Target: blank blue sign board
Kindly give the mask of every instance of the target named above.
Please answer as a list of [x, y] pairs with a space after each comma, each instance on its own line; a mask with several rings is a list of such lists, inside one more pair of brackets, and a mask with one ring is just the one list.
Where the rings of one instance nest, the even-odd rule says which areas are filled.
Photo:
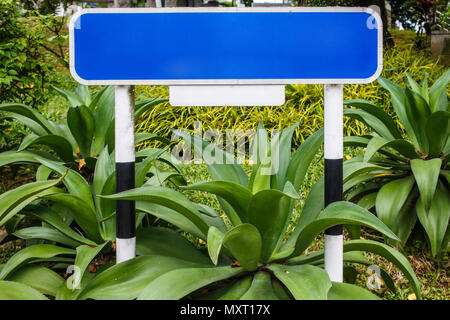
[[72, 18], [70, 25], [70, 64], [73, 77], [83, 84], [113, 84], [117, 85], [148, 84], [262, 84], [313, 83], [367, 83], [377, 78], [382, 68], [382, 35], [381, 20], [378, 14], [367, 8], [234, 8], [228, 9], [218, 8], [186, 9], [175, 8], [167, 9], [90, 9], [81, 11]]

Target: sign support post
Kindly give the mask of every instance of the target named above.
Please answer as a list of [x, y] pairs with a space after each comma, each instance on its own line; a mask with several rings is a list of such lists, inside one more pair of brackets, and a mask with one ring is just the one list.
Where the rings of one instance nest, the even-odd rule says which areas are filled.
[[[134, 130], [134, 86], [117, 85], [115, 88], [115, 150], [116, 172], [116, 192], [120, 192], [135, 188], [135, 153]], [[123, 200], [116, 200], [116, 262], [119, 263], [131, 259], [135, 257], [136, 240], [135, 233], [135, 201]]]
[[[333, 202], [342, 200], [343, 186], [343, 84], [326, 84], [324, 87], [324, 147], [325, 169], [325, 207]], [[325, 269], [328, 273], [331, 281], [339, 282], [343, 282], [343, 229], [342, 225], [338, 225], [325, 230]]]

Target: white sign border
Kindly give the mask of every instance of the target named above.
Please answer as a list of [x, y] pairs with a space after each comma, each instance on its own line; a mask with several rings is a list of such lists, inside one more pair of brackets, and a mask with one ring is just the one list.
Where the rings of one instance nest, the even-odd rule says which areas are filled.
[[[379, 14], [374, 10], [370, 8], [360, 7], [303, 7], [299, 8], [273, 7], [268, 8], [260, 7], [255, 8], [251, 7], [218, 8], [204, 7], [197, 7], [195, 8], [124, 8], [90, 9], [84, 9], [74, 14], [69, 23], [69, 58], [70, 72], [73, 78], [78, 82], [85, 85], [240, 85], [265, 84], [269, 85], [282, 84], [363, 84], [372, 82], [378, 78], [382, 71], [383, 67], [383, 29], [382, 20]], [[237, 12], [365, 12], [370, 14], [375, 18], [378, 31], [378, 66], [376, 72], [370, 77], [363, 79], [200, 79], [146, 80], [87, 80], [80, 77], [77, 73], [75, 69], [74, 30], [75, 24], [77, 20], [81, 15], [91, 13], [179, 13], [224, 12], [230, 13]]]

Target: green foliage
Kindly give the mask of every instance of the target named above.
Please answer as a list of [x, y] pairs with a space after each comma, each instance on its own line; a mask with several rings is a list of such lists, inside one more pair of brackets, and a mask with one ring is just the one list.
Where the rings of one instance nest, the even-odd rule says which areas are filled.
[[[114, 115], [107, 109], [113, 109], [113, 87], [106, 87], [92, 97], [87, 87], [81, 86], [74, 92], [57, 89], [68, 99], [70, 106], [67, 119], [61, 123], [50, 121], [37, 111], [22, 104], [0, 104], [0, 110], [8, 112], [8, 116], [16, 118], [31, 129], [33, 133], [26, 137], [17, 151], [13, 150], [0, 153], [0, 166], [33, 163], [39, 165], [35, 181], [0, 194], [0, 227], [5, 227], [9, 235], [1, 242], [19, 239], [27, 240], [28, 246], [14, 254], [1, 269], [0, 279], [24, 283], [24, 287], [16, 286], [23, 292], [30, 292], [29, 286], [47, 295], [70, 298], [75, 296], [66, 291], [68, 284], [89, 279], [90, 275], [84, 272], [91, 262], [100, 252], [110, 257], [113, 253], [111, 244], [115, 239], [115, 201], [97, 197], [97, 196], [115, 193], [115, 176], [113, 135], [111, 139], [106, 139], [108, 127], [114, 132]], [[136, 186], [163, 186], [169, 182], [176, 185], [185, 184], [180, 167], [172, 163], [166, 147], [162, 149], [153, 148], [140, 150], [136, 155]], [[54, 270], [71, 264], [77, 266], [82, 272], [66, 280], [55, 277]], [[151, 99], [137, 103], [135, 108], [137, 116], [149, 107], [161, 101], [157, 99]], [[149, 133], [142, 133], [136, 136], [136, 143], [151, 139], [160, 139]], [[137, 209], [136, 228], [142, 227], [146, 212]], [[45, 145], [49, 151], [33, 149], [33, 145]], [[43, 261], [48, 262], [44, 267], [38, 263]], [[70, 116], [72, 112], [77, 112], [75, 117]], [[48, 278], [47, 285], [41, 280]], [[6, 282], [4, 286], [15, 286]]]
[[35, 29], [30, 28], [27, 21], [22, 18], [19, 10], [20, 6], [16, 0], [1, 0], [0, 6], [0, 102], [11, 101], [20, 101], [34, 105], [39, 101], [43, 99], [43, 92], [42, 90], [45, 85], [47, 75], [52, 67], [43, 61], [40, 49], [44, 38], [44, 34]]
[[426, 1], [428, 0], [391, 0], [390, 2], [392, 9], [392, 14], [393, 22], [398, 21], [404, 29], [417, 30], [420, 32], [426, 31], [429, 36], [430, 34], [430, 30], [438, 28], [444, 28], [448, 27], [448, 15], [446, 18], [444, 13], [448, 12], [448, 2], [444, 0]]
[[[260, 120], [268, 130], [276, 129], [280, 130], [299, 121], [299, 126], [295, 129], [293, 137], [293, 146], [297, 147], [308, 137], [323, 126], [323, 85], [287, 85], [286, 90], [286, 103], [279, 107], [171, 107], [167, 101], [148, 110], [137, 123], [137, 130], [151, 132], [167, 138], [171, 137], [170, 128], [194, 131], [194, 121], [200, 121], [203, 125], [203, 130], [213, 128], [220, 129], [238, 129], [245, 130], [252, 129]], [[384, 67], [382, 76], [394, 82], [403, 84], [407, 82], [405, 71], [413, 77], [420, 80], [427, 76], [430, 81], [434, 81], [446, 70], [425, 52], [416, 50], [410, 44], [396, 47], [384, 49]], [[382, 107], [395, 121], [399, 125], [392, 107], [388, 93], [376, 82], [362, 85], [344, 85], [344, 99], [364, 99], [369, 100]], [[136, 86], [136, 97], [143, 99], [150, 97], [168, 98], [168, 87], [156, 86]], [[349, 118], [345, 118], [345, 135], [355, 135], [368, 134], [371, 130], [363, 122]]]
[[346, 146], [361, 146], [367, 148], [364, 157], [357, 157], [345, 163], [349, 174], [356, 174], [359, 166], [365, 166], [374, 170], [358, 177], [348, 177], [344, 186], [348, 200], [363, 202], [368, 209], [375, 206], [378, 217], [392, 229], [401, 238], [400, 247], [405, 245], [418, 219], [421, 223], [428, 238], [433, 256], [440, 256], [446, 250], [450, 207], [450, 196], [448, 166], [450, 159], [450, 114], [448, 110], [447, 86], [450, 80], [450, 69], [429, 88], [427, 77], [419, 84], [411, 76], [407, 75], [409, 86], [403, 88], [384, 78], [378, 80], [381, 85], [389, 91], [395, 113], [402, 126], [401, 130], [390, 120], [389, 116], [374, 104], [364, 100], [349, 100], [344, 103], [355, 108], [343, 111], [346, 116], [355, 118], [365, 123], [374, 130], [373, 134], [359, 137], [345, 137]]
[[[67, 99], [69, 106], [65, 119], [58, 121], [52, 121], [45, 118], [41, 113], [26, 105], [17, 103], [0, 104], [0, 111], [3, 111], [6, 118], [13, 118], [27, 126], [33, 132], [24, 138], [17, 151], [32, 150], [37, 146], [44, 146], [53, 152], [45, 154], [47, 158], [56, 158], [68, 166], [84, 168], [83, 174], [88, 174], [94, 170], [97, 158], [106, 145], [111, 153], [114, 148], [114, 87], [106, 87], [92, 95], [86, 86], [80, 85], [74, 92], [56, 88], [54, 89]], [[144, 112], [157, 104], [166, 101], [162, 99], [146, 99], [135, 104], [135, 115], [137, 119]], [[137, 143], [145, 141], [158, 140], [164, 143], [169, 142], [153, 134], [141, 133], [136, 136]]]
[[[162, 232], [156, 228], [141, 229], [154, 241], [140, 244], [148, 249], [152, 256], [144, 256], [126, 262], [128, 268], [136, 270], [144, 261], [158, 255], [175, 262], [182, 260], [176, 269], [168, 270], [154, 278], [134, 284], [128, 278], [112, 283], [100, 280], [90, 284], [87, 293], [81, 292], [79, 298], [93, 297], [92, 292], [109, 291], [129, 283], [133, 296], [123, 291], [114, 298], [163, 299], [179, 299], [185, 297], [200, 299], [220, 298], [249, 299], [315, 299], [376, 298], [370, 292], [350, 284], [331, 289], [334, 285], [323, 268], [323, 255], [306, 252], [315, 237], [327, 228], [338, 224], [365, 225], [378, 231], [393, 239], [398, 239], [387, 226], [365, 209], [346, 202], [337, 202], [323, 210], [323, 188], [314, 188], [321, 201], [317, 201], [316, 194], [312, 195], [318, 206], [305, 206], [296, 227], [287, 241], [285, 239], [297, 194], [303, 183], [306, 172], [323, 141], [323, 131], [319, 130], [306, 140], [292, 155], [289, 151], [296, 124], [281, 131], [269, 141], [265, 129], [260, 125], [253, 141], [253, 164], [249, 176], [230, 154], [204, 140], [181, 131], [175, 132], [193, 145], [198, 145], [212, 153], [216, 162], [205, 161], [212, 181], [192, 184], [182, 189], [207, 192], [216, 196], [230, 224], [224, 224], [221, 217], [211, 209], [206, 217], [204, 208], [191, 202], [182, 194], [166, 188], [146, 186], [101, 198], [120, 200], [135, 200], [138, 208], [148, 202], [169, 209], [172, 214], [184, 218], [176, 220], [170, 217], [176, 227], [185, 230], [186, 225], [196, 230], [197, 236], [207, 243], [207, 253], [200, 249], [173, 248], [169, 254], [164, 248], [167, 242], [175, 244], [181, 236], [175, 232], [165, 233], [167, 237], [151, 236]], [[410, 281], [415, 293], [420, 299], [420, 287], [412, 269], [405, 257], [393, 248], [373, 241], [348, 242], [345, 250], [349, 252], [369, 251], [381, 255], [398, 266]], [[121, 277], [124, 267], [120, 264], [107, 270], [108, 278]], [[153, 266], [148, 264], [135, 277], [152, 277], [145, 271]], [[204, 255], [192, 262], [192, 250], [197, 250]], [[204, 258], [209, 255], [211, 262], [206, 263]], [[159, 211], [158, 216], [165, 219]]]

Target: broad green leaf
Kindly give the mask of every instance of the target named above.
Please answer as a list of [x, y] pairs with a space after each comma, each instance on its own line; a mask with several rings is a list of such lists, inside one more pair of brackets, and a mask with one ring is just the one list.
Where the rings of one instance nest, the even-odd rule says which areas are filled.
[[427, 102], [429, 105], [429, 99], [428, 79], [426, 75], [421, 84], [421, 94]]
[[431, 113], [427, 103], [422, 97], [422, 96], [412, 91], [408, 88], [405, 88], [405, 110], [410, 124], [414, 131], [417, 142], [416, 146], [422, 153], [427, 154], [429, 149], [428, 140], [426, 136], [426, 123]]
[[108, 129], [111, 124], [114, 120], [114, 86], [109, 86], [104, 90], [103, 90], [100, 96], [94, 98], [99, 98], [94, 111], [93, 110], [93, 115], [95, 120], [94, 139], [91, 146], [91, 154], [98, 154], [105, 146], [106, 137]]
[[368, 240], [353, 240], [344, 242], [343, 248], [344, 252], [357, 251], [362, 251], [371, 252], [381, 256], [385, 258], [389, 261], [396, 265], [403, 273], [409, 281], [418, 299], [421, 299], [421, 291], [420, 284], [407, 258], [398, 251], [391, 247], [385, 244], [376, 241]]
[[72, 249], [70, 249], [48, 244], [38, 244], [23, 249], [14, 254], [8, 261], [3, 268], [0, 273], [0, 280], [4, 280], [9, 275], [16, 269], [23, 264], [32, 259], [39, 258], [50, 258], [55, 256], [64, 255], [74, 255], [75, 251]]
[[[103, 242], [99, 229], [99, 223], [97, 219], [96, 214], [86, 202], [80, 198], [76, 196], [69, 194], [63, 193], [54, 195], [46, 196], [46, 198], [59, 204], [65, 207], [70, 210], [74, 219], [86, 234], [87, 238], [88, 238], [96, 242]], [[59, 230], [63, 232], [63, 229]], [[86, 240], [82, 241], [85, 243]]]
[[384, 88], [390, 92], [392, 106], [397, 116], [401, 123], [404, 127], [407, 134], [410, 138], [415, 146], [418, 146], [418, 139], [408, 116], [408, 112], [407, 110], [405, 89], [386, 79], [381, 77], [379, 77], [377, 81]]
[[0, 280], [0, 300], [49, 300], [45, 296], [38, 291], [24, 284], [16, 282], [10, 281], [6, 281]]
[[432, 114], [428, 119], [426, 125], [426, 132], [428, 140], [429, 146], [429, 155], [432, 157], [437, 157], [444, 153], [445, 144], [449, 140], [450, 134], [450, 112], [444, 111], [437, 111]]
[[214, 265], [217, 265], [220, 252], [225, 234], [220, 231], [220, 230], [213, 226], [211, 226], [208, 231], [207, 239], [207, 243], [208, 253], [210, 258]]
[[398, 152], [405, 157], [410, 158], [418, 158], [418, 154], [415, 152], [415, 148], [408, 142], [402, 139], [388, 140], [380, 137], [374, 136], [367, 145], [367, 149], [364, 155], [364, 162], [368, 162], [372, 158], [375, 153], [381, 151], [379, 150], [383, 148], [390, 147], [394, 149]]
[[295, 190], [299, 190], [304, 180], [307, 171], [318, 151], [321, 147], [323, 143], [323, 129], [319, 129], [313, 134], [305, 140], [295, 152], [288, 167], [286, 175], [286, 181], [291, 182]]
[[364, 110], [356, 109], [350, 109], [346, 108], [344, 111], [344, 115], [355, 119], [360, 121], [364, 123], [375, 131], [379, 135], [385, 139], [391, 140], [395, 138], [389, 129], [384, 122], [375, 115], [371, 114], [371, 113]]
[[39, 162], [44, 165], [51, 169], [55, 172], [62, 176], [64, 175], [64, 179], [62, 181], [68, 190], [70, 194], [78, 197], [84, 201], [91, 209], [95, 213], [95, 208], [92, 196], [91, 188], [87, 181], [80, 174], [73, 170], [66, 167], [55, 161], [51, 161], [44, 159], [39, 159]]
[[331, 286], [331, 282], [326, 271], [321, 268], [309, 265], [301, 265], [297, 266], [273, 264], [268, 267], [281, 282], [285, 285], [296, 300], [326, 300], [328, 292]]
[[73, 108], [69, 108], [67, 115], [67, 122], [71, 132], [77, 143], [81, 154], [83, 158], [90, 156], [90, 150], [93, 139], [96, 124], [94, 116], [89, 108], [83, 105]]
[[[354, 147], [367, 147], [367, 145], [372, 137], [373, 136], [344, 136], [344, 146], [347, 147], [349, 146]], [[401, 161], [405, 161], [405, 158], [396, 154], [386, 150], [387, 149], [379, 149], [378, 152], [389, 157], [389, 158]], [[400, 143], [399, 147], [395, 146], [399, 149], [403, 151], [404, 150], [400, 149], [402, 146]]]
[[221, 163], [211, 163], [203, 159], [206, 163], [209, 172], [213, 180], [223, 180], [235, 182], [247, 187], [248, 183], [248, 178], [245, 172], [241, 166], [237, 164], [237, 162], [233, 155], [220, 149], [209, 142], [181, 130], [171, 130], [177, 135], [183, 138], [185, 142], [195, 148], [200, 149], [204, 152], [207, 147], [210, 152]]
[[[345, 188], [345, 183], [344, 185], [344, 189], [345, 199], [351, 202], [353, 202], [357, 201], [363, 197], [368, 194], [376, 191], [380, 189], [383, 185], [384, 184], [380, 181], [372, 181], [365, 183], [357, 186], [351, 190], [349, 192], [349, 189]], [[372, 174], [370, 176], [375, 178], [376, 175]], [[356, 180], [350, 179], [352, 180], [352, 182]], [[365, 209], [369, 209], [367, 208], [365, 207]]]
[[309, 246], [312, 241], [318, 234], [326, 229], [339, 224], [360, 225], [364, 225], [380, 232], [390, 238], [398, 241], [398, 238], [385, 224], [370, 212], [352, 203], [340, 201], [339, 202], [335, 202], [327, 206], [318, 219], [314, 221], [305, 227], [300, 234], [297, 240], [294, 254], [296, 255], [302, 253]]
[[75, 90], [75, 94], [83, 101], [85, 105], [90, 105], [91, 103], [91, 97], [90, 92], [87, 85], [79, 84], [77, 88]]
[[36, 173], [36, 181], [45, 181], [49, 180], [49, 178], [52, 172], [52, 170], [47, 167], [43, 165], [40, 165], [37, 170]]
[[385, 169], [385, 168], [380, 166], [368, 163], [357, 161], [345, 161], [343, 165], [343, 177], [344, 183], [350, 179], [356, 176], [359, 176], [365, 173], [368, 173]]
[[351, 178], [346, 180], [343, 186], [343, 192], [347, 200], [354, 200], [353, 195], [360, 195], [359, 193], [364, 194], [366, 187], [370, 188], [369, 184], [373, 182], [380, 184], [381, 185], [376, 188], [372, 186], [375, 190], [380, 188], [383, 184], [382, 182], [386, 183], [388, 181], [397, 178], [405, 176], [403, 173], [395, 174], [390, 170], [385, 170], [381, 171], [374, 171], [367, 173], [363, 173], [359, 175], [354, 176]]
[[[35, 127], [34, 123], [38, 125], [48, 133], [54, 133], [54, 129], [51, 123], [40, 113], [36, 110], [26, 105], [17, 103], [7, 103], [5, 104], [0, 104], [0, 111], [4, 111], [19, 115], [18, 120], [23, 119], [29, 119], [23, 124], [27, 125], [34, 124], [31, 128]], [[36, 134], [40, 134], [38, 133], [43, 131], [38, 129], [34, 130]], [[39, 130], [39, 132], [35, 131]]]
[[435, 82], [430, 89], [429, 94], [430, 103], [430, 108], [433, 112], [441, 110], [442, 111], [448, 111], [447, 86], [450, 80], [450, 70], [447, 70], [439, 79], [435, 81]]
[[322, 176], [313, 186], [309, 192], [301, 213], [296, 225], [293, 231], [283, 247], [290, 248], [294, 248], [299, 235], [303, 228], [315, 220], [318, 216], [324, 207], [324, 181]]
[[56, 123], [54, 124], [55, 128], [56, 131], [57, 129], [57, 135], [62, 137], [66, 139], [71, 145], [72, 146], [72, 150], [76, 151], [77, 144], [67, 124], [67, 119], [64, 119], [60, 121], [62, 122]]
[[[72, 283], [69, 283], [66, 281], [60, 286], [56, 294], [55, 299], [56, 300], [77, 300], [78, 295], [82, 292], [87, 285], [96, 275], [95, 273], [92, 273], [88, 272], [90, 273], [85, 273], [84, 277], [81, 280], [80, 284], [73, 291]], [[98, 269], [97, 272], [99, 272]]]
[[429, 160], [415, 159], [411, 161], [411, 168], [420, 193], [420, 195], [426, 210], [429, 210], [436, 188], [438, 180], [441, 164], [442, 166], [442, 160], [438, 158]]
[[202, 218], [201, 214], [191, 202], [183, 195], [171, 189], [160, 187], [150, 187], [147, 186], [130, 190], [115, 194], [116, 195], [100, 196], [108, 199], [121, 200], [126, 200], [147, 201], [167, 207], [178, 212], [187, 218], [205, 235], [208, 233], [209, 226]]
[[261, 234], [262, 240], [261, 258], [263, 262], [268, 262], [279, 245], [281, 239], [284, 235], [286, 227], [286, 223], [289, 218], [289, 214], [288, 207], [285, 202], [298, 198], [298, 194], [295, 191], [289, 180], [286, 184], [285, 193], [274, 189], [268, 190], [263, 190], [254, 195], [250, 203], [248, 210], [248, 214], [249, 222], [257, 228]]
[[22, 239], [40, 239], [55, 242], [71, 247], [76, 247], [80, 245], [80, 243], [72, 239], [65, 235], [61, 232], [53, 228], [47, 227], [27, 227], [29, 228], [24, 228], [16, 231], [12, 234], [15, 236]]
[[83, 101], [82, 97], [79, 95], [73, 92], [67, 90], [56, 88], [58, 87], [52, 86], [53, 88], [54, 89], [68, 100], [70, 107], [76, 107], [81, 105], [85, 105], [85, 101]]
[[212, 193], [220, 197], [228, 202], [239, 216], [242, 222], [248, 222], [248, 218], [247, 213], [249, 205], [253, 195], [248, 189], [237, 183], [229, 181], [212, 181], [208, 182], [202, 182], [190, 185], [183, 187], [183, 189], [190, 190], [197, 190]]
[[[14, 119], [21, 123], [31, 131], [33, 135], [45, 135], [49, 133], [46, 129], [39, 124], [27, 117], [19, 114], [9, 112], [5, 112], [2, 116], [6, 119]], [[27, 137], [23, 138], [26, 139]]]
[[36, 145], [44, 145], [49, 147], [65, 162], [70, 162], [74, 159], [72, 146], [69, 141], [62, 137], [57, 135], [49, 134], [41, 136], [33, 135], [29, 135], [26, 140], [24, 140], [17, 151], [19, 152], [29, 147]]
[[81, 245], [76, 248], [76, 253], [74, 273], [65, 281], [74, 289], [80, 288], [80, 284], [86, 270], [91, 262], [99, 253], [104, 247], [107, 243], [103, 243], [103, 244], [96, 246]]
[[236, 276], [244, 272], [243, 268], [226, 266], [224, 267], [218, 267], [208, 268], [200, 267], [182, 268], [171, 271], [161, 275], [155, 279], [150, 281], [147, 287], [142, 291], [138, 297], [138, 300], [175, 300], [180, 299], [192, 292], [212, 283]]
[[164, 153], [166, 152], [169, 147], [169, 146], [164, 147], [166, 148], [160, 149], [154, 149], [154, 153], [148, 156], [142, 161], [136, 165], [135, 174], [135, 183], [136, 187], [138, 187], [142, 186], [149, 171], [152, 166], [154, 166], [154, 162]]
[[[279, 150], [278, 167], [277, 174], [278, 182], [278, 186], [284, 186], [286, 182], [286, 175], [289, 165], [291, 161], [291, 149], [292, 137], [296, 128], [298, 127], [299, 121], [294, 124], [282, 130], [280, 134], [280, 138], [277, 140], [272, 139], [271, 144], [271, 150]], [[279, 143], [276, 149], [272, 144], [276, 141]]]
[[51, 181], [29, 183], [3, 193], [0, 196], [0, 226], [5, 224], [8, 220], [23, 209], [27, 205], [37, 199], [44, 196], [64, 192], [60, 189], [53, 186], [57, 185], [61, 180], [49, 180]]
[[57, 291], [64, 281], [62, 277], [55, 272], [50, 269], [46, 268], [42, 266], [34, 265], [29, 265], [21, 268], [8, 277], [8, 280], [24, 284], [29, 286], [37, 290], [43, 294], [55, 296]]
[[96, 243], [84, 237], [77, 232], [73, 230], [70, 226], [66, 224], [58, 214], [58, 213], [54, 211], [50, 208], [43, 206], [34, 206], [30, 209], [26, 208], [23, 212], [25, 214], [36, 218], [47, 223], [68, 237], [80, 243], [92, 245]]
[[378, 218], [393, 230], [403, 242], [407, 239], [416, 221], [416, 217], [411, 209], [411, 204], [413, 199], [410, 198], [408, 203], [408, 198], [409, 198], [414, 186], [414, 178], [410, 176], [400, 179], [394, 180], [384, 185], [377, 194], [375, 202], [376, 210]]
[[[115, 215], [116, 207], [116, 202], [110, 199], [95, 197], [97, 202], [97, 211], [101, 217], [101, 226], [100, 231], [104, 240], [114, 241], [116, 234], [116, 219]], [[103, 185], [103, 187], [100, 193], [102, 195], [110, 195], [116, 193], [116, 175], [114, 170], [109, 176]]]
[[[402, 139], [402, 135], [396, 124], [392, 118], [381, 108], [372, 103], [365, 100], [358, 100], [350, 100], [344, 101], [344, 105], [348, 105], [353, 106], [365, 111], [366, 113], [360, 115], [363, 119], [363, 121], [367, 124], [379, 134], [385, 138], [398, 139]], [[370, 117], [365, 117], [367, 113], [370, 114]], [[370, 125], [373, 124], [374, 126]], [[379, 130], [375, 129], [378, 128]]]
[[357, 286], [352, 284], [346, 283], [332, 282], [332, 285], [328, 293], [328, 300], [381, 300], [381, 298], [372, 293], [366, 289]]
[[166, 186], [166, 181], [170, 181], [179, 187], [188, 185], [184, 177], [180, 174], [175, 172], [169, 171], [161, 171], [159, 170], [155, 167], [151, 167], [149, 171], [152, 175], [144, 184], [144, 185], [149, 186], [162, 186], [162, 187]]
[[202, 239], [206, 239], [208, 234], [204, 234], [189, 218], [175, 210], [173, 210], [165, 206], [153, 203], [146, 201], [136, 201], [136, 210], [144, 212], [150, 214], [170, 223], [184, 231], [192, 234]]
[[377, 192], [373, 192], [375, 193], [371, 193], [364, 196], [357, 202], [357, 205], [367, 210], [368, 210], [372, 209], [375, 205], [376, 202]]
[[449, 223], [450, 211], [450, 201], [449, 190], [440, 181], [434, 195], [434, 197], [431, 202], [430, 207], [427, 211], [422, 196], [417, 200], [416, 209], [417, 215], [421, 223], [425, 230], [431, 245], [432, 254], [435, 258], [438, 255], [447, 231]]
[[[422, 88], [407, 72], [406, 74], [409, 85], [414, 92], [420, 95], [424, 94], [423, 93]], [[426, 100], [428, 97], [428, 91], [426, 97], [424, 96], [422, 97]]]
[[[101, 194], [104, 187], [105, 182], [108, 180], [109, 176], [115, 172], [115, 166], [114, 161], [109, 154], [107, 147], [105, 147], [100, 153], [96, 163], [93, 180], [92, 188], [94, 195]], [[93, 200], [98, 201], [98, 198]]]
[[211, 262], [205, 254], [195, 247], [184, 237], [171, 229], [159, 227], [148, 227], [148, 228], [137, 229], [137, 240], [136, 253], [139, 255], [151, 255], [168, 256], [187, 261], [210, 266]]
[[245, 294], [250, 287], [252, 282], [252, 277], [249, 276], [232, 283], [228, 285], [222, 286], [222, 288], [212, 291], [208, 292], [199, 297], [204, 300], [239, 300], [243, 294]]
[[223, 241], [223, 246], [227, 248], [245, 270], [252, 271], [256, 270], [258, 266], [261, 254], [261, 248], [262, 244], [261, 235], [257, 228], [253, 225], [244, 223], [229, 230], [225, 235]]
[[292, 298], [289, 293], [288, 291], [278, 279], [272, 278], [272, 284], [273, 290], [275, 293], [275, 294], [279, 300], [292, 300]]
[[93, 94], [90, 102], [88, 106], [89, 106], [90, 109], [95, 109], [97, 105], [99, 100], [102, 96], [106, 90], [111, 90], [110, 87], [112, 86], [103, 86], [100, 90]]
[[245, 294], [241, 296], [240, 300], [280, 300], [275, 293], [272, 285], [271, 278], [270, 274], [266, 272], [260, 271], [255, 274], [251, 286]]
[[[261, 164], [264, 159], [267, 155], [269, 147], [269, 143], [268, 134], [267, 130], [264, 127], [261, 121], [259, 121], [258, 124], [256, 133], [251, 144], [252, 164], [257, 166]], [[252, 171], [257, 169], [252, 168]]]
[[163, 256], [152, 256], [141, 256], [115, 265], [97, 275], [79, 294], [78, 299], [89, 299], [87, 298], [102, 300], [124, 300], [135, 299], [150, 282], [161, 275], [173, 270], [181, 268], [196, 268], [198, 264], [193, 263], [171, 257]]
[[[288, 260], [286, 264], [303, 264], [324, 265], [324, 250], [322, 249], [307, 255], [298, 256]], [[344, 262], [356, 263], [369, 266], [373, 264], [364, 256], [362, 252], [358, 251], [347, 251], [349, 252], [344, 252], [343, 257]], [[380, 268], [380, 272], [383, 279], [386, 285], [390, 290], [394, 292], [396, 291], [395, 286], [392, 279], [389, 275], [384, 269]]]

